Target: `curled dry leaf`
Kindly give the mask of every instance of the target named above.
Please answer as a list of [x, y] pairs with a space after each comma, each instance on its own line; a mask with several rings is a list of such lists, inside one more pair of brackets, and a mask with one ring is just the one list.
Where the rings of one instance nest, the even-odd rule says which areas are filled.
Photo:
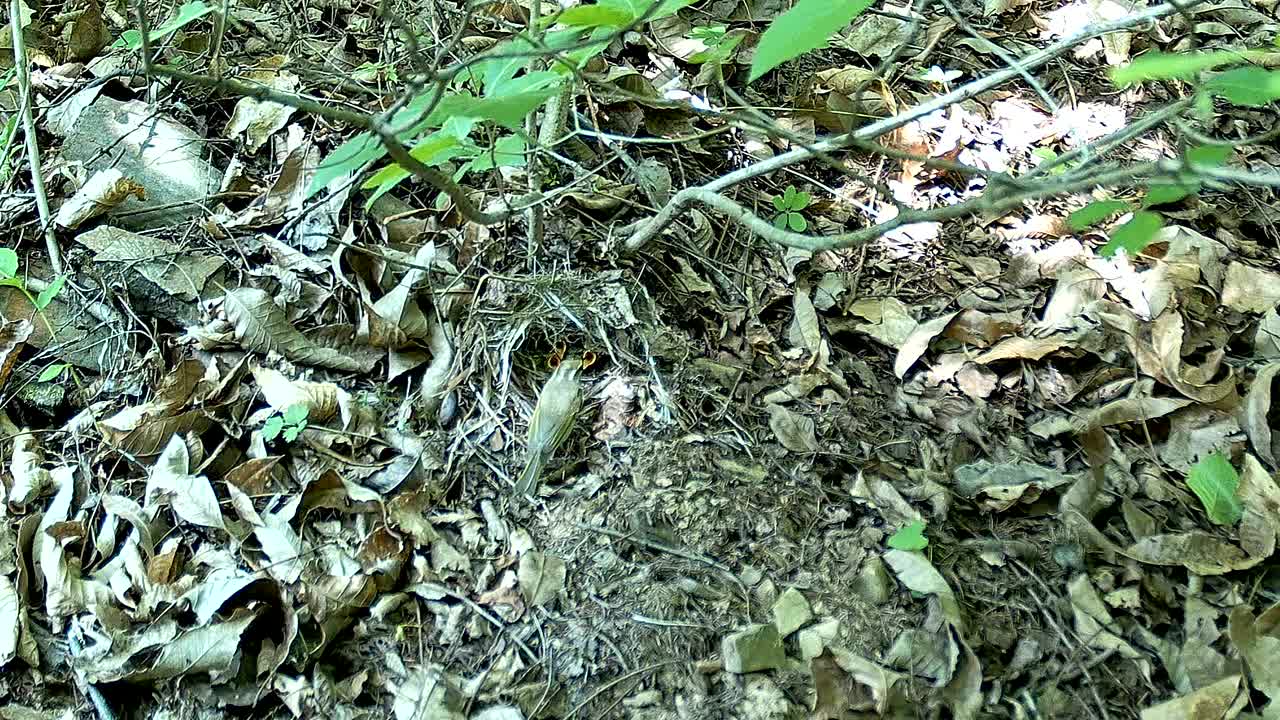
[[14, 321], [6, 320], [0, 323], [0, 389], [5, 386], [24, 344], [32, 333], [33, 325], [29, 320], [23, 319]]
[[190, 456], [188, 446], [179, 435], [174, 434], [151, 470], [146, 489], [146, 508], [152, 510], [159, 505], [168, 504], [179, 518], [193, 524], [225, 530], [218, 499], [207, 477], [190, 474]]
[[932, 340], [945, 331], [950, 324], [960, 313], [952, 312], [919, 324], [904, 341], [894, 362], [894, 371], [899, 380], [903, 378], [908, 370], [923, 356]]
[[1280, 372], [1280, 363], [1270, 363], [1258, 371], [1246, 394], [1242, 414], [1244, 429], [1256, 453], [1272, 468], [1278, 468], [1273, 435], [1268, 416], [1272, 407], [1272, 383]]
[[308, 408], [307, 422], [324, 423], [338, 413], [340, 402], [340, 397], [348, 394], [335, 384], [297, 380], [291, 380], [279, 371], [269, 368], [253, 367], [251, 371], [268, 404], [279, 413], [298, 404]]
[[1231, 309], [1244, 313], [1263, 313], [1273, 309], [1280, 305], [1280, 273], [1256, 268], [1234, 261], [1227, 268], [1221, 295], [1221, 304]]
[[8, 496], [8, 502], [18, 506], [24, 506], [38, 498], [54, 485], [50, 472], [42, 466], [44, 454], [35, 435], [25, 431], [14, 437], [12, 459], [10, 466], [12, 481]]

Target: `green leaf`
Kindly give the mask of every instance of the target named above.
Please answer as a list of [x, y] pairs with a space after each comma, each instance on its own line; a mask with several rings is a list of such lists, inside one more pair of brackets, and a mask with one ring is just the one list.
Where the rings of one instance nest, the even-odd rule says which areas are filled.
[[1069, 215], [1068, 222], [1072, 230], [1079, 231], [1096, 224], [1122, 211], [1130, 208], [1129, 203], [1117, 200], [1101, 200], [1092, 202]]
[[[496, 97], [480, 98], [464, 95], [452, 95], [442, 99], [436, 112], [443, 117], [461, 117], [492, 121], [514, 132], [521, 130], [526, 116], [558, 91], [558, 82], [563, 80], [562, 75], [547, 71], [535, 75], [540, 76], [534, 80], [545, 80], [544, 75], [555, 80], [556, 85], [543, 82], [538, 86], [523, 92]], [[512, 84], [519, 82], [524, 77], [513, 80]]]
[[282, 417], [278, 415], [273, 415], [265, 421], [262, 431], [262, 436], [265, 442], [270, 442], [276, 439], [280, 434], [284, 427], [284, 421]]
[[1197, 462], [1191, 470], [1187, 480], [1188, 485], [1201, 501], [1210, 520], [1219, 525], [1234, 525], [1242, 516], [1243, 508], [1235, 494], [1239, 484], [1239, 476], [1227, 459], [1218, 453], [1213, 453]]
[[[182, 5], [174, 18], [158, 27], [152, 29], [149, 38], [152, 43], [156, 42], [173, 32], [196, 20], [215, 11], [214, 7], [207, 5], [200, 0], [193, 0]], [[141, 48], [141, 33], [136, 30], [128, 30], [114, 43], [113, 47], [125, 47], [134, 50]]]
[[785, 212], [774, 217], [772, 224], [776, 229], [785, 230], [787, 226], [790, 214]]
[[915, 521], [895, 531], [889, 538], [887, 543], [890, 548], [906, 551], [919, 551], [925, 549], [928, 545], [928, 540], [924, 534], [926, 524], [922, 521]]
[[294, 442], [305, 428], [305, 425], [287, 426], [283, 431], [283, 439], [288, 443]]
[[615, 7], [609, 7], [598, 4], [580, 5], [567, 9], [559, 16], [558, 21], [564, 25], [574, 27], [597, 27], [622, 28], [631, 24], [635, 18], [626, 10]]
[[53, 363], [46, 367], [37, 378], [37, 382], [49, 382], [59, 377], [69, 366], [65, 363]]
[[783, 196], [775, 196], [772, 197], [772, 202], [776, 210], [780, 212], [784, 212], [789, 208]]
[[1154, 183], [1149, 187], [1143, 202], [1143, 207], [1151, 207], [1176, 202], [1198, 191], [1200, 184], [1192, 179], [1182, 183], [1176, 182]]
[[784, 205], [786, 209], [794, 209], [794, 201], [797, 193], [796, 189], [793, 185], [789, 185], [784, 192], [783, 199]]
[[1163, 226], [1163, 221], [1159, 215], [1152, 212], [1140, 211], [1135, 213], [1129, 221], [1119, 227], [1113, 232], [1109, 241], [1101, 250], [1102, 257], [1112, 257], [1118, 249], [1123, 249], [1131, 256], [1135, 256], [1143, 250], [1151, 241], [1155, 235]]
[[799, 0], [790, 10], [776, 17], [762, 35], [756, 48], [747, 82], [753, 82], [771, 70], [785, 62], [821, 46], [834, 34], [848, 25], [856, 17], [872, 5], [875, 0]]
[[807, 220], [801, 215], [795, 212], [791, 212], [787, 214], [788, 216], [788, 223], [792, 231], [797, 233], [804, 232], [807, 228]]
[[807, 192], [798, 192], [793, 199], [791, 206], [791, 209], [797, 211], [805, 209], [811, 202], [811, 194]]
[[1199, 166], [1204, 167], [1218, 167], [1226, 164], [1234, 151], [1234, 147], [1227, 145], [1208, 145], [1192, 147], [1186, 153], [1186, 162], [1193, 167]]
[[58, 294], [64, 285], [66, 279], [65, 275], [59, 275], [42, 291], [37, 296], [34, 303], [37, 310], [42, 310], [46, 308]]
[[5, 278], [14, 278], [17, 273], [19, 262], [18, 254], [12, 248], [0, 248], [0, 277]]
[[470, 162], [469, 170], [476, 171], [482, 171], [500, 167], [522, 167], [527, 164], [525, 143], [523, 138], [518, 135], [513, 134], [504, 136], [495, 141], [491, 148], [481, 150]]
[[1221, 97], [1234, 104], [1251, 107], [1259, 107], [1267, 105], [1280, 99], [1280, 71], [1264, 69], [1260, 67], [1249, 66], [1226, 71], [1207, 80], [1204, 86], [1209, 93]]
[[[428, 167], [441, 164], [455, 154], [449, 151], [459, 150], [459, 139], [453, 134], [440, 130], [432, 133], [424, 138], [410, 150], [410, 155]], [[361, 185], [362, 189], [377, 189], [376, 195], [381, 195], [412, 174], [409, 171], [394, 163], [376, 172]]]
[[307, 420], [309, 413], [309, 409], [305, 404], [294, 404], [285, 409], [283, 416], [284, 422], [290, 425], [295, 425], [303, 423]]
[[1210, 52], [1169, 53], [1155, 52], [1146, 53], [1127, 64], [1113, 69], [1110, 74], [1113, 83], [1119, 87], [1124, 87], [1150, 80], [1181, 79], [1192, 79], [1200, 72], [1229, 64], [1243, 62], [1255, 53], [1227, 51]]

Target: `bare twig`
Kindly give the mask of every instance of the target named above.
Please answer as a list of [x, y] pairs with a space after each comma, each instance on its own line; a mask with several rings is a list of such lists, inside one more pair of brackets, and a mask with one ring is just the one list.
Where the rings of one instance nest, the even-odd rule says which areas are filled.
[[27, 62], [21, 19], [21, 3], [17, 0], [10, 0], [10, 24], [12, 32], [15, 67], [21, 104], [21, 111], [28, 161], [31, 172], [32, 188], [45, 240], [51, 266], [55, 273], [61, 274], [63, 270], [62, 260], [52, 221], [41, 170], [41, 162], [30, 85], [30, 69]]
[[[811, 149], [797, 149], [754, 164], [723, 176], [692, 190], [699, 192], [678, 192], [653, 218], [641, 224], [623, 244], [624, 251], [635, 252], [666, 228], [690, 202], [698, 201], [748, 180], [809, 159], [813, 156], [812, 150], [827, 152], [848, 147], [859, 141], [871, 140], [908, 124], [913, 121], [954, 104], [970, 99], [1042, 65], [1086, 40], [1124, 29], [1177, 12], [1172, 4], [1162, 4], [1120, 19], [1087, 27], [1019, 60], [1016, 68], [1007, 68], [983, 77], [897, 115], [864, 126], [844, 135], [814, 144]], [[807, 244], [815, 240], [806, 236], [799, 236]]]

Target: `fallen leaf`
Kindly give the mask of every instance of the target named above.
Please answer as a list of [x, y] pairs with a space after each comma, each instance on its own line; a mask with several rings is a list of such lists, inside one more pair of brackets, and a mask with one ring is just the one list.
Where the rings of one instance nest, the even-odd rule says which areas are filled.
[[793, 452], [802, 453], [818, 452], [819, 447], [816, 439], [815, 424], [812, 419], [794, 412], [780, 405], [769, 405], [767, 409], [770, 415], [769, 424], [779, 442], [787, 449]]
[[190, 457], [187, 445], [180, 436], [174, 434], [151, 470], [145, 493], [145, 508], [152, 509], [162, 504], [168, 504], [178, 517], [192, 524], [225, 530], [218, 499], [207, 477], [190, 474]]

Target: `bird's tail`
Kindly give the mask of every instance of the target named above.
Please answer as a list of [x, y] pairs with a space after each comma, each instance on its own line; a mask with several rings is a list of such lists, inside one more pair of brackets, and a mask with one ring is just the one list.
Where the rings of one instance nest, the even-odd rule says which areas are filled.
[[523, 470], [514, 487], [514, 494], [518, 499], [533, 494], [544, 467], [545, 461], [541, 453], [532, 452]]

